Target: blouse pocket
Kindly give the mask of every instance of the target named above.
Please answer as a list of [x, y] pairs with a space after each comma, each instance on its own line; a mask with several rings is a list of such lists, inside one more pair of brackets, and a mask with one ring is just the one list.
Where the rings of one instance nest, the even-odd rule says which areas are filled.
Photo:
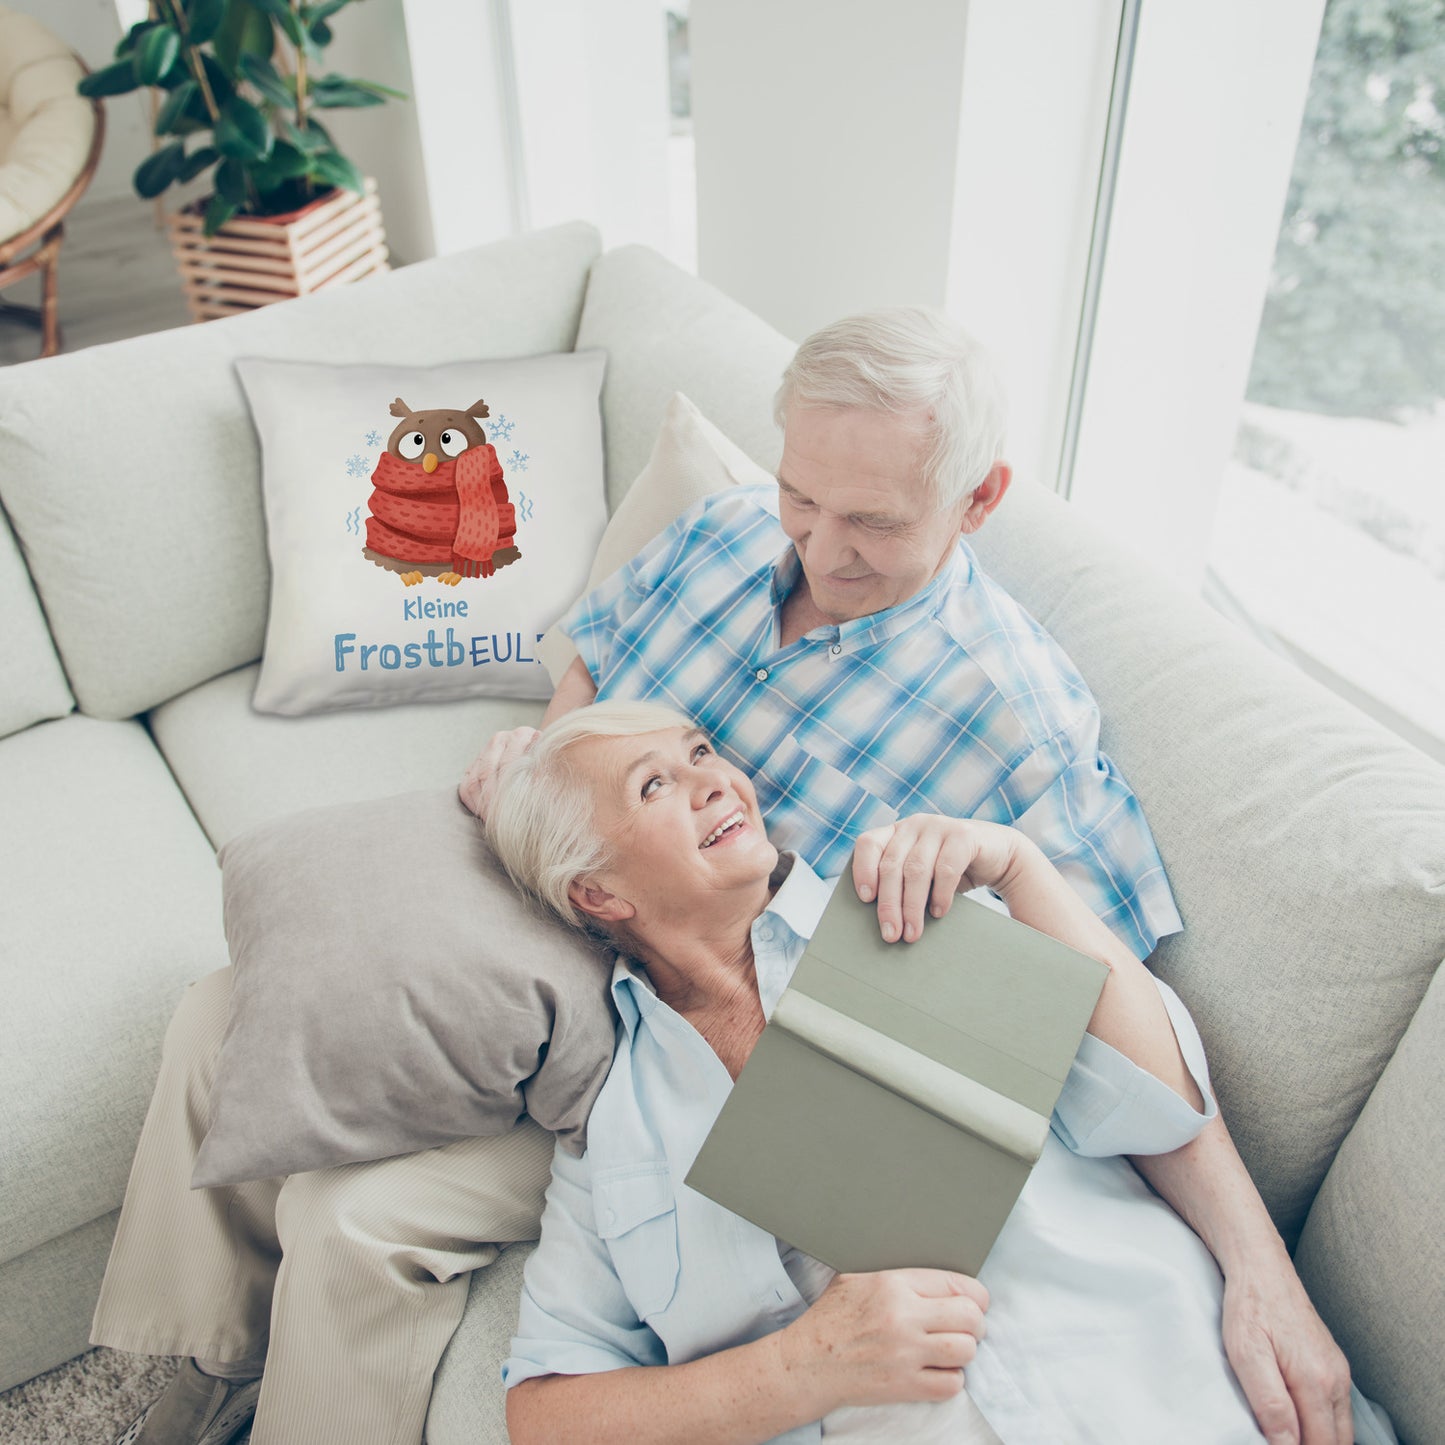
[[621, 1284], [641, 1319], [646, 1320], [669, 1307], [675, 1295], [679, 1276], [679, 1258], [676, 1204], [668, 1164], [661, 1162], [609, 1170], [594, 1179], [593, 1190], [598, 1235], [606, 1242]]

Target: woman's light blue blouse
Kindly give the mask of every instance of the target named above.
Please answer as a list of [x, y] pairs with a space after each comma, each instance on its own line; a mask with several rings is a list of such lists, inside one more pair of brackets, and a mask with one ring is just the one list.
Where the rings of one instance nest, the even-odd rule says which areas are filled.
[[[1194, 1138], [1216, 1112], [1201, 1042], [1184, 1005], [1159, 983], [1181, 1050], [1208, 1109], [1203, 1114], [1107, 1044], [1087, 1035], [1054, 1112], [1050, 1143], [980, 1277], [992, 1292], [988, 1335], [968, 1373], [968, 1392], [1005, 1442], [1076, 1439], [1258, 1441], [1251, 1414], [1228, 1369], [1219, 1338], [1220, 1275], [1203, 1245], [1118, 1155], [1172, 1152]], [[580, 1160], [556, 1151], [539, 1246], [527, 1264], [518, 1330], [502, 1375], [509, 1389], [527, 1378], [683, 1362], [757, 1339], [788, 1324], [807, 1307], [782, 1263], [776, 1238], [682, 1184], [732, 1085], [726, 1069], [697, 1030], [658, 998], [640, 972], [619, 961], [611, 984], [620, 1018], [614, 1064], [590, 1118], [587, 1152]], [[770, 1016], [833, 890], [795, 857], [788, 875], [751, 931], [762, 1008]], [[1154, 1368], [1154, 1353], [1166, 1360], [1163, 1411], [1177, 1415], [1169, 1432], [1149, 1435], [1159, 1422], [1130, 1405], [1128, 1433], [1118, 1434], [1105, 1405], [1136, 1372]], [[1174, 1388], [1192, 1394], [1202, 1433], [1180, 1435]], [[1076, 1376], [1092, 1382], [1083, 1401], [1053, 1383]], [[816, 1422], [778, 1438], [790, 1442], [819, 1441]], [[1109, 1326], [1094, 1360], [1090, 1348], [1102, 1319]], [[1159, 1340], [1145, 1361], [1129, 1355]], [[1075, 1428], [1080, 1414], [1101, 1430]]]

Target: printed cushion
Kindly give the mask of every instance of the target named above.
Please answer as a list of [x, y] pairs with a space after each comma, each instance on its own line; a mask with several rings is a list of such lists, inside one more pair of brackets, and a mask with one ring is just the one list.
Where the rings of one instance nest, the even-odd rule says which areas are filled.
[[609, 993], [613, 959], [578, 932], [524, 904], [484, 839], [480, 827], [449, 788], [296, 813], [245, 832], [220, 850], [225, 928], [234, 970], [230, 1017], [210, 1098], [210, 1121], [193, 1176], [193, 1187], [223, 1185], [396, 1155], [510, 1129], [524, 1111], [580, 1153], [589, 1109], [611, 1065], [615, 1024]]
[[324, 709], [489, 696], [546, 698], [551, 687], [536, 650], [539, 639], [581, 588], [606, 521], [599, 397], [605, 360], [600, 351], [416, 368], [329, 365], [253, 359], [236, 361], [263, 452], [263, 485], [272, 585], [264, 654], [252, 705], [260, 711], [294, 716]]

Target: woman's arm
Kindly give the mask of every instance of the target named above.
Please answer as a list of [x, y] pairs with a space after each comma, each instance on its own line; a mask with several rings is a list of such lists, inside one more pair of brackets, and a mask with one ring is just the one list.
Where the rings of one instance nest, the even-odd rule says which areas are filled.
[[853, 881], [864, 902], [877, 898], [880, 925], [884, 939], [912, 941], [921, 935], [925, 912], [939, 918], [948, 912], [957, 891], [988, 886], [1003, 898], [1013, 918], [1102, 961], [1110, 972], [1087, 1030], [1166, 1084], [1196, 1111], [1204, 1111], [1204, 1100], [1183, 1058], [1166, 1009], [1148, 970], [1087, 906], [1032, 841], [1016, 829], [995, 824], [930, 815], [917, 815], [861, 835], [854, 853]]
[[952, 1398], [963, 1388], [963, 1369], [975, 1356], [988, 1300], [985, 1288], [969, 1277], [939, 1270], [904, 1269], [836, 1277], [815, 1304], [789, 1326], [764, 1338], [684, 1364], [628, 1368], [587, 1375], [550, 1375], [526, 1380], [508, 1391], [507, 1422], [513, 1445], [569, 1445], [578, 1438], [577, 1421], [586, 1420], [588, 1445], [676, 1445], [753, 1445], [820, 1418], [839, 1406]]

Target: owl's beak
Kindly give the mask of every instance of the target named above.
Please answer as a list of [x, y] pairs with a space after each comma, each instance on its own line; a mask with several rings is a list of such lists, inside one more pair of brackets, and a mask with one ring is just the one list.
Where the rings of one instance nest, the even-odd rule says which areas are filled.
[[437, 468], [439, 464], [439, 460], [436, 454], [428, 452], [423, 458], [422, 463], [425, 472], [429, 474], [434, 472]]

